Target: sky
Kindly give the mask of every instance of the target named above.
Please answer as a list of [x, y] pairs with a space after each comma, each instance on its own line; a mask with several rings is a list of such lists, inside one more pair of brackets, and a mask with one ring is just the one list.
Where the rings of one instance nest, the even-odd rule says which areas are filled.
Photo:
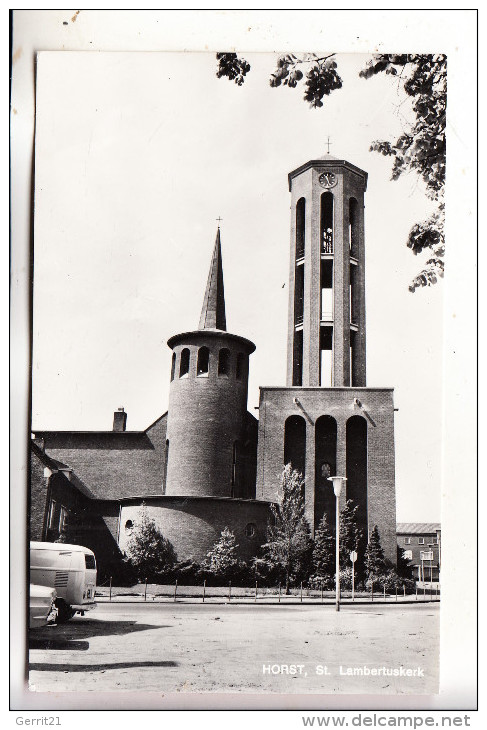
[[114, 409], [123, 406], [128, 413], [127, 430], [144, 429], [167, 409], [171, 352], [165, 343], [172, 334], [197, 328], [219, 216], [221, 231], [228, 331], [250, 338], [258, 347], [250, 360], [249, 411], [256, 413], [259, 386], [285, 385], [290, 211], [287, 173], [303, 163], [326, 153], [328, 135], [332, 154], [369, 172], [365, 206], [367, 345], [367, 385], [395, 388], [397, 521], [439, 521], [441, 481], [442, 313], [443, 284], [411, 294], [407, 286], [422, 264], [404, 245], [411, 225], [427, 216], [432, 207], [415, 175], [390, 181], [391, 161], [368, 150], [373, 139], [393, 139], [401, 132], [409, 109], [391, 76], [363, 80], [357, 75], [369, 56], [341, 53], [337, 59], [344, 85], [314, 111], [303, 100], [303, 89], [271, 88], [267, 82], [277, 57], [270, 53], [246, 54], [252, 70], [242, 88], [217, 77], [214, 53], [89, 53], [41, 52], [37, 63], [32, 430], [111, 430]]

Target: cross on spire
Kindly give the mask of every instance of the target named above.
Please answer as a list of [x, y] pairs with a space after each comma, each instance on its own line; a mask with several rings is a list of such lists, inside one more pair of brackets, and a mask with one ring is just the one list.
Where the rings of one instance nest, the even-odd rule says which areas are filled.
[[218, 226], [212, 259], [200, 318], [199, 329], [215, 329], [226, 331], [226, 326], [225, 305], [223, 275], [220, 234], [220, 229]]
[[223, 219], [220, 217], [219, 216], [216, 220], [218, 221], [218, 228], [220, 228], [220, 223]]
[[330, 136], [328, 136], [326, 144], [327, 144], [327, 154], [330, 154]]

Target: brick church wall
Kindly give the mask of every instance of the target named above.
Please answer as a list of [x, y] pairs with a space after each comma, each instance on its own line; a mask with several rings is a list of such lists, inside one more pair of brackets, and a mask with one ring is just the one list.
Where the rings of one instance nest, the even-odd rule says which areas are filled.
[[[261, 388], [259, 412], [259, 431], [257, 485], [256, 493], [257, 499], [274, 500], [284, 464], [284, 428], [286, 419], [290, 416], [302, 416], [306, 423], [306, 462], [305, 485], [306, 517], [314, 529], [315, 475], [315, 422], [321, 415], [329, 415], [336, 419], [337, 426], [336, 474], [346, 476], [346, 422], [352, 416], [358, 415], [365, 417], [364, 408], [370, 417], [367, 421], [368, 447], [367, 479], [368, 483], [367, 504], [368, 527], [369, 533], [377, 523], [386, 557], [396, 564], [396, 519], [394, 469], [394, 410], [392, 389], [360, 388], [267, 388]], [[340, 501], [342, 510], [346, 501], [346, 490], [342, 490]], [[361, 401], [363, 408], [354, 404], [355, 397]], [[298, 398], [298, 405], [293, 401]]]
[[[221, 531], [226, 527], [233, 531], [238, 545], [238, 557], [246, 561], [254, 556], [266, 538], [267, 523], [270, 517], [269, 505], [265, 502], [218, 498], [194, 498], [162, 497], [164, 498], [146, 500], [148, 516], [153, 519], [164, 536], [173, 544], [179, 560], [193, 560], [200, 563], [221, 535]], [[127, 502], [122, 505], [120, 523], [120, 533], [119, 544], [122, 551], [126, 548], [129, 533], [125, 527], [128, 520], [137, 521], [140, 509], [140, 502]], [[245, 533], [245, 528], [250, 524], [255, 525], [255, 534], [249, 537]]]

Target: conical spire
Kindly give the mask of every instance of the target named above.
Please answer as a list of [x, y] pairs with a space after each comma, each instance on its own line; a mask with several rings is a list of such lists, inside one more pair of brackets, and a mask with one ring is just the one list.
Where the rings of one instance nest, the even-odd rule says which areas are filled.
[[220, 237], [220, 228], [218, 227], [212, 259], [201, 314], [199, 325], [199, 329], [217, 329], [226, 331], [225, 301]]

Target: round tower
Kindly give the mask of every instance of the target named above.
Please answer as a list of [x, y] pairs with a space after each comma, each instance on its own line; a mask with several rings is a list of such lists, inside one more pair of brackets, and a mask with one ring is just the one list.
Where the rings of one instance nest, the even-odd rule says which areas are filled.
[[228, 333], [226, 329], [225, 307], [220, 232], [218, 228], [198, 330], [179, 334], [170, 338], [167, 344], [173, 350], [167, 427], [165, 492], [167, 496], [236, 497], [248, 496], [247, 473], [247, 404], [249, 356], [255, 349], [255, 345], [245, 338]]

